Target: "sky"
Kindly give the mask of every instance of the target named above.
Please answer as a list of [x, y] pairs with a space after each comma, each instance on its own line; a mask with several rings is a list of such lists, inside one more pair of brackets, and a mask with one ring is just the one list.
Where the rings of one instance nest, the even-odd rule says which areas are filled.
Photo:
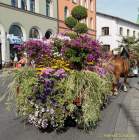
[[138, 11], [139, 5], [139, 0], [96, 0], [97, 2], [97, 12], [102, 12], [106, 14], [111, 14], [109, 15], [117, 16], [121, 18], [123, 18], [129, 20], [133, 22], [136, 22], [138, 13], [139, 13]]

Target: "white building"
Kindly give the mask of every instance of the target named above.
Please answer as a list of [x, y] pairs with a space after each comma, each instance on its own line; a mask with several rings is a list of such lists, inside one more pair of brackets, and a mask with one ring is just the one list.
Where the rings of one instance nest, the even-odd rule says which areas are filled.
[[109, 15], [102, 13], [97, 12], [96, 22], [97, 28], [97, 39], [101, 42], [104, 47], [105, 50], [111, 50], [118, 47], [119, 46], [123, 36], [134, 36], [135, 38], [139, 38], [139, 25], [130, 21], [117, 17]]

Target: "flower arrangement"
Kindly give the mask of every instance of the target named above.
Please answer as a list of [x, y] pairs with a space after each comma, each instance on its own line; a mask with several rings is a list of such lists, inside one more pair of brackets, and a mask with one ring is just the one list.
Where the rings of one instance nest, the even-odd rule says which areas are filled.
[[24, 43], [20, 46], [16, 46], [16, 47], [19, 51], [26, 52], [28, 57], [28, 58], [31, 60], [29, 61], [34, 60], [37, 65], [45, 56], [51, 57], [52, 53], [51, 43], [49, 42], [37, 39], [34, 40], [34, 39], [31, 40], [29, 40]]
[[14, 86], [17, 90], [15, 95], [15, 90], [14, 92], [18, 114], [30, 123], [40, 129], [46, 129], [50, 126], [54, 129], [56, 129], [64, 126], [66, 121], [69, 116], [75, 121], [77, 126], [82, 125], [84, 129], [96, 126], [96, 124], [100, 117], [100, 108], [111, 89], [111, 81], [108, 72], [102, 67], [98, 65], [102, 56], [100, 43], [87, 36], [80, 36], [74, 39], [70, 39], [69, 37], [62, 35], [57, 35], [48, 40], [30, 40], [26, 42], [21, 46], [17, 48], [22, 51], [26, 51], [29, 59], [34, 60], [37, 65], [38, 63], [38, 68], [31, 68], [29, 67], [20, 69], [16, 71], [14, 81]]
[[69, 116], [73, 118], [77, 125], [83, 125], [84, 128], [89, 128], [95, 126], [100, 117], [100, 108], [103, 103], [104, 98], [108, 95], [110, 88], [109, 81], [103, 78], [99, 77], [96, 73], [88, 71], [72, 71], [68, 73], [63, 69], [57, 69], [57, 70], [47, 67], [42, 72], [37, 78], [36, 73], [33, 68], [28, 68], [22, 69], [16, 73], [15, 77], [15, 81], [15, 86], [17, 86], [17, 82], [20, 88], [19, 93], [15, 95], [16, 97], [16, 105], [19, 115], [24, 118], [32, 125], [40, 129], [46, 129], [51, 126], [54, 129], [56, 129], [64, 126], [66, 121]]
[[86, 35], [84, 36], [80, 36], [77, 38], [72, 40], [62, 48], [62, 53], [65, 58], [68, 59], [73, 66], [73, 68], [79, 69], [79, 70], [83, 68], [88, 62], [92, 62], [97, 63], [99, 59], [101, 56], [101, 47], [99, 43], [99, 42], [96, 41]]
[[61, 94], [60, 95], [54, 87], [57, 82], [67, 76], [67, 75], [63, 69], [61, 69], [55, 70], [51, 68], [47, 68], [43, 70], [38, 80], [38, 84], [40, 85], [36, 85], [33, 87], [34, 95], [28, 97], [28, 101], [30, 105], [35, 108], [34, 112], [28, 115], [28, 121], [29, 123], [34, 125], [39, 128], [44, 129], [48, 127], [48, 125], [54, 128], [59, 126], [63, 125], [63, 123], [66, 111], [64, 108], [63, 104], [64, 103], [59, 101]]

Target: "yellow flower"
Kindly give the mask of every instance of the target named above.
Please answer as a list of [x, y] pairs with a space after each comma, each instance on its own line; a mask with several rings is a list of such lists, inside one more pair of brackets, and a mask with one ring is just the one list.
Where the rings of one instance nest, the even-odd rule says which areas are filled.
[[94, 64], [94, 61], [90, 62], [87, 62], [87, 64]]
[[40, 74], [38, 75], [42, 74], [42, 71], [46, 68], [42, 67], [38, 67], [40, 68], [36, 68], [37, 72], [37, 74]]
[[58, 59], [53, 59], [51, 63], [51, 67], [55, 69], [62, 68], [66, 71], [70, 71], [69, 64], [69, 63], [62, 58], [56, 58]]

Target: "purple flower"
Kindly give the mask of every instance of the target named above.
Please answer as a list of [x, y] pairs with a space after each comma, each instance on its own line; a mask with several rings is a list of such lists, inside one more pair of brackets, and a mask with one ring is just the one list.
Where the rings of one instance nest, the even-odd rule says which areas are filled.
[[95, 72], [99, 74], [99, 75], [103, 77], [106, 76], [107, 72], [104, 68], [97, 66], [95, 66]]
[[94, 55], [92, 54], [88, 54], [87, 57], [87, 61], [90, 62], [94, 61], [95, 59]]
[[55, 77], [59, 78], [63, 78], [67, 76], [67, 74], [66, 74], [64, 69], [61, 69], [57, 70], [54, 74]]
[[28, 55], [32, 60], [33, 58], [35, 62], [39, 62], [41, 61], [43, 57], [47, 55], [47, 56], [51, 56], [52, 54], [52, 49], [51, 44], [47, 43], [46, 43], [42, 40], [36, 39], [38, 40], [31, 39], [33, 40], [29, 40], [24, 43], [20, 46], [16, 46], [16, 48], [20, 51], [26, 51]]
[[48, 95], [52, 92], [52, 88], [50, 88], [46, 87], [45, 90], [45, 94]]
[[48, 77], [53, 74], [54, 70], [55, 69], [50, 68], [46, 68], [46, 69], [42, 71], [42, 76], [47, 77]]
[[[99, 42], [95, 40], [94, 40], [90, 37], [86, 35], [83, 36], [81, 36], [75, 39], [71, 40], [69, 44], [65, 44], [65, 45], [61, 50], [62, 55], [68, 59], [70, 59], [68, 55], [66, 54], [70, 54], [72, 49], [73, 49], [73, 53], [74, 52], [72, 56], [70, 57], [75, 57], [73, 56], [74, 54], [76, 58], [77, 57], [76, 54], [80, 54], [77, 56], [79, 56], [82, 58], [79, 60], [83, 61], [80, 63], [84, 63], [83, 60], [84, 62], [86, 57], [87, 61], [91, 62], [92, 61], [96, 61], [96, 63], [101, 56], [101, 46]], [[85, 53], [84, 54], [84, 55], [81, 54]]]
[[45, 87], [53, 87], [54, 81], [46, 79], [45, 82]]

